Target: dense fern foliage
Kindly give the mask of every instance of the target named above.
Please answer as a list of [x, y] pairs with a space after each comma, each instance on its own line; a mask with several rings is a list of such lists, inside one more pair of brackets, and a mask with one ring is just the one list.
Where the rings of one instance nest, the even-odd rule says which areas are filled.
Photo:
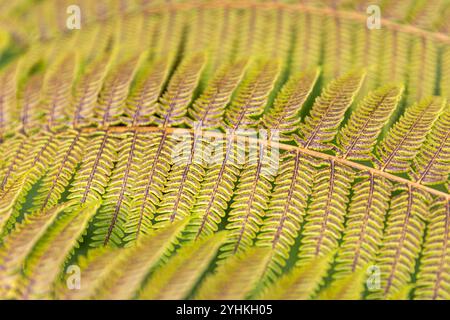
[[[67, 8], [72, 1], [0, 1], [0, 298], [11, 299], [450, 299], [450, 75], [450, 1], [378, 1], [382, 14], [382, 29], [366, 28], [366, 1], [269, 1], [79, 1], [82, 17], [81, 30], [70, 30], [66, 28]], [[78, 274], [81, 286], [72, 286]]]

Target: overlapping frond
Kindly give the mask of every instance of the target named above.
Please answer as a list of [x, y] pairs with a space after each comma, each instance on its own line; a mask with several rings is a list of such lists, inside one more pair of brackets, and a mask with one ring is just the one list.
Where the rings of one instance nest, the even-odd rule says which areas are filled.
[[300, 266], [297, 266], [288, 273], [284, 275], [275, 283], [268, 286], [258, 299], [271, 299], [294, 300], [303, 300], [312, 298], [318, 290], [320, 285], [322, 284], [330, 266], [332, 255], [325, 255], [310, 260], [309, 262]]
[[153, 233], [141, 238], [140, 242], [129, 248], [123, 249], [109, 247], [97, 248], [89, 252], [87, 257], [82, 257], [79, 262], [80, 267], [83, 277], [83, 285], [77, 290], [70, 290], [64, 283], [59, 283], [58, 298], [75, 300], [96, 298], [101, 299], [129, 299], [134, 297], [138, 292], [140, 285], [155, 264], [166, 254], [170, 251], [181, 229], [184, 225], [184, 222], [177, 222], [169, 227]]
[[234, 256], [227, 259], [225, 263], [219, 266], [216, 271], [205, 279], [195, 295], [195, 299], [200, 300], [218, 300], [230, 300], [243, 299], [247, 297], [260, 279], [264, 270], [264, 266], [270, 254], [270, 250], [263, 248], [254, 248], [243, 254]]
[[27, 215], [23, 221], [15, 227], [15, 229], [7, 236], [3, 240], [2, 248], [0, 250], [0, 259], [1, 263], [0, 272], [0, 295], [5, 296], [9, 296], [13, 289], [14, 284], [20, 276], [21, 268], [24, 263], [27, 256], [32, 250], [35, 245], [48, 229], [57, 217], [59, 213], [65, 210], [74, 203], [67, 202], [42, 212], [37, 212]]
[[104, 60], [92, 62], [85, 66], [85, 70], [84, 72], [77, 81], [74, 91], [74, 95], [71, 106], [72, 118], [72, 124], [74, 128], [90, 125], [93, 121], [94, 111], [97, 101], [97, 96], [102, 87], [103, 81], [109, 67], [109, 59], [104, 59]]
[[58, 145], [58, 151], [55, 158], [49, 166], [48, 170], [39, 186], [38, 192], [37, 196], [33, 199], [33, 207], [37, 210], [44, 210], [52, 207], [57, 204], [68, 185], [77, 167], [81, 160], [83, 151], [86, 144], [86, 137], [82, 136], [80, 132], [68, 131], [68, 132], [59, 134], [58, 139], [60, 142]]
[[279, 151], [269, 144], [263, 144], [264, 140], [257, 143], [253, 143], [249, 145], [247, 159], [240, 173], [239, 181], [234, 192], [233, 202], [230, 206], [230, 211], [228, 214], [228, 223], [226, 227], [229, 231], [226, 243], [221, 249], [222, 253], [219, 258], [224, 258], [231, 254], [235, 254], [252, 246], [258, 232], [269, 203], [270, 194], [279, 163], [278, 154]]
[[96, 215], [94, 224], [95, 228], [93, 239], [93, 245], [106, 245], [110, 243], [116, 245], [120, 245], [125, 233], [125, 225], [131, 209], [132, 191], [135, 185], [140, 165], [143, 160], [143, 140], [136, 131], [132, 134], [128, 134], [120, 140], [120, 145], [118, 145], [118, 153], [115, 165], [105, 191], [103, 198], [103, 202], [98, 214]]
[[317, 298], [323, 300], [360, 300], [365, 287], [366, 270], [363, 268], [353, 273], [346, 276], [335, 281], [328, 287], [322, 290], [319, 294]]
[[207, 163], [208, 151], [209, 153], [208, 144], [209, 140], [201, 136], [201, 131], [195, 130], [192, 134], [181, 137], [172, 151], [172, 158], [173, 164], [168, 175], [163, 192], [162, 199], [157, 210], [155, 218], [155, 227], [159, 227], [164, 225], [190, 216], [193, 207], [205, 174], [205, 167]]
[[176, 242], [180, 232], [184, 226], [186, 221], [179, 221], [166, 228], [149, 235], [141, 238], [137, 244], [116, 257], [112, 263], [115, 264], [115, 268], [111, 270], [113, 272], [109, 276], [103, 279], [105, 281], [98, 287], [98, 293], [95, 297], [101, 299], [131, 299], [136, 295], [142, 283], [152, 267], [166, 254], [172, 250], [174, 242]]
[[279, 64], [275, 61], [258, 61], [248, 72], [246, 76], [239, 86], [238, 92], [230, 105], [225, 112], [225, 123], [234, 130], [247, 128], [256, 125], [255, 117], [261, 115], [263, 112], [269, 95], [276, 79], [279, 69]]
[[219, 233], [214, 236], [197, 241], [191, 244], [186, 245], [177, 252], [175, 256], [153, 273], [151, 277], [139, 294], [140, 299], [162, 300], [171, 299], [181, 299], [186, 298], [213, 258], [216, 254], [218, 248], [222, 243], [225, 237], [225, 233]]
[[23, 270], [24, 275], [15, 284], [17, 297], [24, 299], [36, 299], [49, 298], [52, 293], [54, 284], [64, 263], [84, 233], [88, 223], [98, 208], [99, 202], [90, 202], [76, 207], [70, 212], [65, 213], [61, 218], [56, 220], [54, 224], [40, 239], [28, 257]]

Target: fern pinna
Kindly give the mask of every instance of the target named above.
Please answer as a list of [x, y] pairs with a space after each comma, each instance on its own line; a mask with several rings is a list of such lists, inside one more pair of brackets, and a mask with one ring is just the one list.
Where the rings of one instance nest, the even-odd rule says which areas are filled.
[[[61, 4], [54, 0], [1, 5], [8, 37], [0, 42], [0, 299], [450, 299], [450, 102], [450, 37], [449, 12], [444, 1], [379, 3], [385, 15], [382, 29], [367, 30], [365, 13], [358, 12], [367, 1], [343, 1], [303, 4], [251, 1], [122, 1], [120, 7], [107, 0], [100, 1], [104, 10], [96, 10], [84, 0], [82, 30], [66, 30], [58, 21], [31, 14], [36, 9], [56, 16]], [[80, 270], [82, 287], [72, 291], [72, 270]], [[439, 6], [442, 16], [434, 14], [431, 5]]]

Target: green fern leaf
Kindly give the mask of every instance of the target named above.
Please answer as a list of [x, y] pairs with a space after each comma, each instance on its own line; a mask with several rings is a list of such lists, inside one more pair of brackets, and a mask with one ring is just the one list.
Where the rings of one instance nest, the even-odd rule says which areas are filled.
[[392, 183], [388, 180], [378, 177], [371, 173], [363, 175], [359, 181], [353, 187], [353, 195], [349, 204], [347, 220], [342, 243], [338, 251], [336, 270], [336, 278], [354, 272], [368, 264], [374, 260], [382, 241], [385, 216], [388, 210], [392, 187]]
[[113, 163], [116, 159], [116, 141], [111, 135], [106, 132], [99, 132], [89, 136], [90, 141], [85, 150], [81, 165], [74, 178], [70, 192], [69, 199], [78, 199], [82, 204], [92, 200], [96, 201], [101, 199], [101, 195], [104, 194], [107, 183], [113, 167]]
[[413, 161], [413, 171], [411, 175], [417, 182], [427, 184], [433, 184], [442, 183], [448, 180], [448, 176], [450, 172], [450, 106], [447, 106], [444, 111], [434, 125], [432, 130], [419, 151], [418, 155]]
[[309, 160], [299, 152], [294, 153], [285, 153], [281, 158], [281, 165], [278, 176], [275, 180], [275, 185], [264, 221], [260, 229], [261, 231], [256, 242], [256, 246], [269, 247], [273, 248], [273, 254], [267, 267], [266, 274], [269, 278], [273, 278], [277, 275], [281, 274], [282, 270], [289, 255], [290, 249], [298, 235], [299, 230], [305, 214], [308, 198], [311, 191], [313, 170]]
[[57, 217], [59, 213], [70, 207], [74, 203], [70, 202], [56, 206], [46, 211], [34, 213], [26, 216], [24, 221], [17, 225], [15, 229], [7, 236], [3, 240], [3, 245], [0, 251], [0, 259], [1, 263], [0, 272], [0, 277], [1, 281], [0, 292], [0, 296], [7, 296], [12, 290], [14, 284], [20, 275], [20, 271], [26, 257], [32, 250], [34, 246], [49, 228]]
[[24, 276], [16, 282], [17, 296], [23, 299], [34, 299], [49, 298], [52, 293], [54, 283], [58, 276], [60, 269], [84, 233], [88, 223], [99, 207], [99, 203], [92, 202], [79, 206], [66, 214], [56, 221], [52, 227], [42, 236], [28, 257], [24, 269]]
[[332, 255], [325, 255], [312, 259], [307, 263], [300, 266], [297, 266], [288, 273], [284, 275], [273, 284], [267, 287], [259, 298], [266, 300], [270, 299], [297, 300], [303, 300], [312, 298], [321, 285], [329, 267]]
[[293, 75], [279, 93], [272, 108], [263, 117], [261, 122], [264, 127], [272, 131], [279, 130], [280, 141], [287, 141], [291, 140], [285, 135], [295, 131], [298, 128], [300, 120], [299, 113], [301, 109], [311, 92], [316, 82], [319, 75], [319, 70]]
[[366, 274], [364, 267], [354, 273], [346, 276], [340, 279], [333, 282], [330, 287], [326, 288], [319, 293], [317, 299], [324, 300], [357, 300], [361, 299], [362, 293], [364, 290], [365, 282], [364, 282]]
[[416, 288], [414, 295], [415, 299], [450, 299], [450, 278], [447, 272], [450, 264], [450, 246], [449, 242], [450, 232], [450, 203], [448, 200], [436, 199], [430, 209], [429, 223], [427, 229], [428, 230], [424, 245], [419, 272], [417, 278]]
[[156, 111], [159, 118], [155, 119], [155, 122], [164, 127], [171, 125], [171, 126], [183, 123], [187, 108], [199, 79], [204, 63], [204, 56], [201, 54], [197, 54], [185, 59], [177, 69], [169, 84], [167, 90], [161, 98]]
[[[265, 264], [269, 256], [270, 251], [264, 248], [255, 248], [248, 251], [243, 255], [237, 255], [230, 258], [223, 264], [218, 267], [216, 271], [205, 279], [195, 296], [196, 300], [230, 300], [243, 299], [250, 294], [252, 289], [255, 287], [263, 272]], [[230, 282], [230, 278], [235, 280]]]
[[200, 123], [201, 128], [215, 128], [221, 126], [222, 117], [224, 113], [226, 105], [227, 105], [235, 88], [242, 76], [242, 74], [246, 65], [246, 61], [242, 60], [232, 64], [224, 66], [221, 70], [219, 70], [202, 95], [194, 103], [191, 110], [189, 108], [189, 113], [194, 120]]
[[347, 209], [346, 205], [349, 201], [349, 195], [354, 176], [354, 171], [350, 168], [344, 166], [337, 163], [331, 159], [323, 168], [317, 169], [314, 179], [314, 184], [312, 192], [311, 201], [308, 207], [305, 226], [302, 232], [303, 236], [299, 254], [299, 258], [304, 261], [308, 259], [322, 255], [334, 251], [337, 247], [344, 229], [344, 217]]
[[153, 121], [152, 117], [156, 111], [157, 101], [165, 79], [167, 75], [167, 59], [162, 59], [160, 60], [146, 63], [136, 77], [137, 78], [136, 83], [132, 86], [131, 91], [126, 103], [124, 113], [128, 116], [122, 120], [132, 126], [147, 125]]
[[376, 142], [377, 136], [397, 105], [403, 90], [396, 86], [387, 86], [373, 92], [363, 100], [351, 115], [349, 121], [343, 129], [339, 131], [337, 138], [337, 142], [340, 149], [339, 155], [344, 158], [359, 160], [370, 160], [371, 152]]
[[375, 161], [378, 168], [384, 171], [393, 172], [404, 172], [409, 168], [410, 162], [416, 155], [426, 136], [433, 124], [444, 103], [443, 99], [434, 98], [430, 98], [408, 108], [403, 116], [395, 125], [377, 148], [377, 152], [380, 159]]
[[321, 149], [328, 149], [325, 144], [333, 140], [337, 129], [343, 118], [345, 112], [350, 106], [363, 81], [364, 77], [361, 73], [355, 72], [341, 77], [330, 84], [324, 91], [321, 96], [316, 99], [309, 116], [306, 117], [305, 124], [300, 128], [301, 137], [297, 139], [300, 145], [306, 148]]
[[225, 233], [219, 233], [211, 237], [200, 240], [185, 246], [178, 251], [175, 256], [153, 273], [149, 280], [141, 291], [139, 298], [144, 299], [156, 300], [177, 299], [181, 299], [185, 298], [194, 285], [208, 266], [225, 237]]
[[106, 128], [110, 125], [113, 125], [121, 122], [120, 117], [124, 112], [124, 105], [127, 98], [130, 84], [134, 76], [136, 70], [139, 65], [139, 55], [138, 57], [134, 57], [122, 63], [114, 68], [106, 77], [99, 95], [98, 104], [94, 109], [94, 117], [98, 118], [99, 127]]
[[[198, 238], [202, 236], [210, 234], [216, 230], [221, 218], [224, 214], [231, 196], [233, 188], [239, 174], [240, 163], [239, 162], [239, 147], [234, 141], [234, 136], [238, 130], [248, 128], [257, 123], [252, 117], [256, 116], [262, 113], [279, 68], [276, 63], [268, 63], [256, 64], [243, 81], [240, 86], [234, 102], [226, 111], [225, 116], [225, 122], [232, 127], [226, 138], [224, 154], [220, 153], [212, 159], [206, 173], [202, 187], [197, 197], [196, 204], [192, 212], [195, 217], [191, 223], [187, 226], [187, 239], [192, 238]], [[218, 146], [213, 145], [213, 150], [220, 150], [219, 148], [224, 140], [217, 140]]]
[[377, 257], [375, 265], [380, 266], [381, 278], [381, 288], [377, 291], [370, 294], [369, 298], [386, 298], [398, 292], [405, 285], [409, 283], [411, 275], [414, 271], [415, 265], [415, 261], [419, 255], [425, 224], [424, 219], [427, 219], [428, 211], [429, 195], [411, 188], [394, 197], [392, 201], [386, 229], [384, 233], [383, 242]]

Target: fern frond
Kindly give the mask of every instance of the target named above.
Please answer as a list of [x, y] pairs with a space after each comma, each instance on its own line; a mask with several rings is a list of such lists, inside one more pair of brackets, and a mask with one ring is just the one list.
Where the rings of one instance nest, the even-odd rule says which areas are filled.
[[132, 299], [138, 292], [139, 288], [153, 266], [169, 252], [173, 250], [173, 245], [187, 221], [179, 221], [167, 227], [139, 239], [135, 246], [131, 247], [122, 254], [114, 259], [115, 268], [110, 270], [113, 272], [108, 276], [99, 288], [95, 298], [112, 300], [121, 299]]
[[153, 273], [149, 280], [141, 291], [139, 298], [152, 300], [181, 299], [185, 298], [208, 266], [210, 262], [216, 254], [218, 247], [223, 243], [226, 233], [219, 233], [214, 236], [191, 243], [186, 245], [177, 252], [175, 256]]
[[29, 134], [34, 133], [37, 129], [39, 125], [40, 119], [43, 115], [39, 108], [42, 96], [41, 92], [43, 80], [43, 74], [35, 74], [28, 80], [23, 89], [18, 92], [19, 102], [20, 107], [21, 106], [20, 121], [21, 125], [20, 128], [23, 133]]
[[124, 249], [114, 248], [109, 246], [105, 247], [95, 248], [88, 251], [87, 256], [82, 256], [78, 259], [77, 264], [79, 266], [82, 277], [82, 284], [78, 290], [71, 290], [67, 285], [67, 277], [63, 277], [61, 281], [56, 283], [56, 296], [58, 299], [69, 300], [80, 300], [95, 296], [96, 291], [103, 281], [113, 273], [114, 268], [116, 268], [116, 264], [112, 263], [117, 257], [123, 253]]
[[430, 216], [428, 221], [427, 232], [420, 262], [419, 272], [417, 277], [416, 288], [414, 295], [414, 299], [441, 299], [446, 300], [450, 299], [450, 276], [448, 272], [450, 265], [450, 201], [443, 199], [436, 199], [430, 207]]
[[362, 268], [357, 271], [349, 274], [331, 283], [330, 286], [322, 290], [318, 295], [317, 299], [324, 300], [360, 300], [365, 287], [365, 282], [366, 272], [365, 268]]
[[358, 106], [351, 115], [349, 121], [339, 132], [337, 136], [337, 143], [340, 150], [339, 155], [344, 158], [359, 160], [371, 160], [371, 152], [383, 127], [400, 100], [403, 89], [397, 86], [386, 86], [370, 93]]
[[294, 47], [292, 55], [292, 68], [295, 70], [306, 70], [309, 68], [314, 67], [320, 64], [320, 60], [322, 47], [322, 42], [321, 38], [322, 34], [322, 26], [323, 19], [322, 17], [308, 12], [303, 13], [297, 12], [293, 12], [293, 18], [296, 37], [294, 41]]
[[266, 216], [260, 229], [260, 233], [256, 242], [256, 246], [269, 247], [273, 248], [273, 254], [267, 268], [266, 273], [269, 278], [274, 278], [281, 273], [287, 259], [288, 259], [290, 250], [296, 239], [305, 214], [308, 198], [310, 194], [313, 181], [313, 169], [309, 159], [304, 156], [299, 152], [294, 153], [285, 153], [280, 160], [281, 165], [278, 175], [275, 180], [275, 186], [270, 201]]
[[0, 230], [2, 230], [5, 225], [10, 218], [13, 214], [14, 207], [17, 200], [20, 196], [22, 192], [25, 188], [26, 182], [26, 177], [27, 173], [26, 172], [16, 180], [14, 182], [10, 183], [8, 187], [0, 193]]
[[85, 67], [86, 69], [77, 82], [74, 91], [74, 96], [71, 107], [71, 112], [73, 115], [72, 124], [74, 128], [90, 125], [94, 116], [94, 111], [97, 101], [97, 96], [102, 87], [103, 81], [109, 67], [109, 60], [103, 60], [91, 63]]
[[448, 176], [450, 172], [450, 105], [448, 105], [435, 123], [431, 131], [420, 149], [418, 154], [413, 160], [413, 170], [410, 174], [417, 182], [425, 184], [433, 184], [442, 183], [448, 180]]
[[113, 170], [103, 198], [103, 204], [95, 218], [94, 224], [95, 228], [92, 245], [94, 246], [111, 244], [120, 245], [125, 234], [124, 225], [131, 209], [131, 193], [135, 185], [138, 173], [140, 169], [139, 166], [143, 157], [143, 151], [144, 147], [142, 139], [136, 131], [123, 137], [121, 137], [116, 164]]
[[67, 112], [69, 109], [73, 84], [77, 67], [77, 61], [75, 55], [68, 55], [67, 57], [58, 63], [54, 70], [48, 71], [45, 81], [44, 86], [43, 102], [46, 115], [46, 126], [50, 129], [56, 129], [67, 122], [68, 113]]
[[258, 123], [253, 118], [262, 114], [264, 110], [266, 103], [279, 71], [279, 65], [277, 62], [269, 61], [258, 61], [248, 72], [244, 79], [239, 86], [238, 91], [230, 106], [225, 110], [225, 123], [234, 130], [256, 125]]
[[197, 85], [202, 70], [204, 65], [205, 59], [203, 54], [196, 54], [191, 57], [185, 58], [171, 79], [166, 91], [160, 99], [160, 101], [157, 106], [157, 115], [160, 117], [154, 120], [154, 121], [163, 127], [177, 125], [182, 123], [185, 121], [184, 117], [187, 111], [187, 107], [192, 98], [193, 93]]
[[301, 126], [300, 131], [301, 135], [297, 140], [304, 148], [323, 149], [330, 149], [325, 145], [332, 140], [336, 134], [336, 131], [343, 118], [345, 112], [350, 106], [361, 85], [365, 75], [358, 72], [351, 72], [331, 82], [323, 91], [320, 97], [316, 99], [309, 115], [306, 117], [304, 125]]
[[[140, 144], [143, 151], [143, 155], [139, 157], [138, 173], [134, 185], [131, 209], [125, 225], [125, 231], [127, 235], [123, 240], [127, 242], [131, 242], [137, 239], [140, 235], [149, 233], [152, 225], [152, 220], [163, 195], [163, 190], [172, 161], [172, 155], [171, 150], [173, 150], [176, 140], [167, 133], [164, 129], [161, 133], [154, 133], [144, 137]], [[145, 162], [151, 164], [150, 167], [144, 166]]]
[[146, 63], [136, 76], [136, 83], [132, 86], [130, 94], [126, 102], [124, 112], [127, 116], [123, 121], [132, 126], [146, 125], [152, 122], [152, 117], [156, 111], [157, 101], [160, 95], [164, 81], [168, 73], [167, 66], [167, 59], [164, 58], [153, 62]]
[[91, 200], [100, 200], [105, 191], [113, 166], [113, 164], [116, 160], [116, 145], [117, 143], [111, 135], [106, 132], [98, 132], [86, 137], [90, 139], [90, 143], [86, 146], [80, 168], [76, 174], [70, 190], [69, 199], [79, 199], [80, 203], [85, 203]]
[[24, 269], [24, 276], [16, 284], [18, 297], [25, 299], [36, 299], [47, 298], [51, 295], [54, 283], [57, 278], [64, 263], [84, 233], [87, 225], [95, 213], [99, 206], [99, 202], [91, 202], [79, 206], [64, 215], [54, 223], [54, 225], [40, 239], [27, 259]]
[[248, 158], [241, 171], [239, 178], [239, 182], [234, 193], [233, 203], [230, 206], [231, 210], [228, 214], [226, 229], [230, 230], [225, 244], [221, 249], [222, 253], [219, 257], [224, 258], [231, 254], [235, 254], [239, 252], [247, 249], [252, 245], [262, 223], [265, 212], [268, 208], [269, 199], [273, 181], [278, 168], [278, 155], [273, 156], [269, 153], [274, 152], [269, 146], [261, 142], [252, 144], [248, 148]]
[[290, 139], [286, 135], [297, 130], [300, 122], [299, 112], [313, 89], [319, 75], [320, 69], [315, 69], [317, 70], [293, 75], [283, 87], [277, 96], [274, 105], [263, 117], [261, 121], [263, 126], [272, 131], [278, 129], [281, 141], [289, 141]]
[[28, 154], [29, 151], [32, 147], [32, 141], [26, 136], [19, 133], [12, 138], [7, 140], [0, 144], [2, 155], [2, 159], [0, 165], [0, 192], [4, 191], [9, 181], [17, 176], [16, 171], [20, 174], [19, 166]]
[[[16, 218], [22, 210], [22, 206], [26, 199], [27, 195], [31, 189], [43, 176], [47, 170], [51, 160], [54, 156], [58, 147], [58, 142], [54, 135], [49, 135], [45, 133], [34, 136], [30, 141], [33, 145], [33, 146], [20, 165], [20, 169], [17, 170], [17, 174], [22, 177], [19, 180], [20, 188], [13, 188], [17, 193], [14, 197], [13, 202], [11, 202], [9, 208], [4, 216], [9, 218], [8, 229], [10, 229], [14, 223]], [[6, 187], [8, 189], [8, 183]]]
[[[244, 79], [239, 88], [233, 103], [225, 113], [225, 123], [231, 126], [225, 141], [224, 139], [220, 139], [212, 144], [212, 148], [217, 152], [213, 157], [209, 165], [192, 213], [195, 217], [190, 223], [187, 228], [188, 233], [187, 238], [198, 238], [204, 235], [210, 234], [215, 231], [228, 206], [239, 172], [241, 166], [239, 156], [243, 152], [242, 147], [234, 141], [236, 132], [241, 129], [245, 129], [257, 124], [257, 121], [251, 118], [262, 113], [267, 102], [268, 96], [276, 77], [278, 70], [277, 63], [267, 62], [261, 66], [257, 64]], [[225, 144], [225, 149], [224, 153], [216, 151], [221, 150], [223, 141]]]
[[437, 57], [438, 57], [439, 46], [433, 41], [429, 40], [423, 37], [411, 40], [413, 41], [411, 48], [411, 55], [409, 59], [409, 73], [420, 75], [417, 77], [409, 77], [408, 90], [408, 98], [409, 104], [434, 94], [435, 78], [438, 61]]
[[268, 300], [270, 299], [295, 300], [304, 300], [312, 298], [322, 283], [330, 266], [332, 255], [330, 254], [317, 257], [300, 266], [297, 266], [288, 273], [279, 278], [276, 282], [266, 287], [258, 299]]
[[410, 187], [393, 198], [381, 248], [378, 254], [375, 265], [380, 266], [381, 276], [381, 288], [368, 296], [371, 298], [385, 298], [398, 292], [401, 287], [409, 283], [411, 275], [415, 269], [415, 264], [420, 252], [422, 239], [425, 228], [425, 220], [428, 214], [429, 195], [418, 190], [415, 190]]
[[201, 300], [230, 300], [243, 299], [251, 293], [251, 291], [256, 285], [263, 273], [265, 264], [269, 257], [270, 251], [265, 248], [254, 248], [243, 254], [234, 256], [227, 259], [225, 263], [217, 267], [214, 273], [208, 276], [201, 285], [196, 294], [194, 299]]
[[[186, 229], [186, 240], [190, 240], [200, 238], [212, 234], [217, 230], [217, 226], [225, 214], [234, 189], [241, 166], [239, 155], [243, 152], [242, 147], [235, 142], [231, 134], [226, 138], [219, 138], [211, 144], [212, 149], [216, 152], [209, 161], [205, 175], [195, 201], [195, 204], [191, 212], [193, 218], [188, 225]], [[224, 153], [221, 148], [225, 148]]]
[[344, 229], [344, 218], [347, 208], [351, 186], [354, 178], [354, 172], [351, 168], [338, 164], [334, 160], [330, 160], [324, 167], [317, 169], [314, 179], [314, 185], [311, 197], [311, 202], [308, 207], [305, 226], [302, 232], [303, 236], [299, 254], [299, 258], [304, 261], [310, 258], [326, 254], [336, 249], [341, 237], [341, 233]]
[[38, 194], [33, 200], [33, 205], [36, 210], [44, 210], [52, 207], [57, 204], [70, 181], [77, 167], [81, 160], [83, 151], [86, 144], [86, 137], [82, 136], [81, 132], [67, 131], [69, 132], [58, 135], [58, 140], [60, 140], [58, 151], [55, 158], [49, 167], [48, 171], [42, 181], [38, 190]]
[[208, 147], [208, 142], [205, 138], [201, 137], [201, 133], [196, 130], [191, 135], [183, 137], [183, 141], [177, 143], [176, 148], [172, 151], [173, 159], [173, 164], [168, 175], [167, 182], [164, 188], [164, 193], [155, 218], [156, 228], [183, 218], [190, 216], [193, 207], [204, 177]]
[[94, 109], [94, 115], [98, 120], [99, 127], [105, 128], [111, 125], [117, 124], [121, 122], [120, 118], [124, 112], [124, 105], [127, 98], [130, 84], [139, 65], [139, 55], [123, 62], [110, 72], [106, 77], [98, 99], [98, 103]]
[[405, 113], [389, 132], [382, 142], [377, 148], [377, 153], [379, 156], [379, 160], [375, 160], [377, 167], [384, 171], [393, 172], [405, 172], [409, 167], [411, 160], [415, 157], [425, 138], [432, 126], [444, 103], [443, 99], [435, 98], [428, 98], [408, 108]]
[[13, 64], [13, 65], [2, 71], [0, 75], [0, 144], [3, 140], [5, 134], [15, 127], [15, 123], [16, 123], [18, 119], [15, 119], [16, 115], [16, 101], [17, 83], [16, 85], [17, 78], [16, 73], [17, 64]]
[[23, 221], [8, 235], [3, 239], [3, 243], [0, 252], [0, 259], [1, 263], [0, 270], [0, 296], [5, 297], [12, 289], [20, 274], [21, 269], [26, 257], [31, 251], [35, 245], [48, 229], [57, 217], [59, 213], [70, 207], [73, 203], [68, 202], [54, 207], [48, 210], [27, 215]]
[[208, 85], [206, 89], [198, 99], [194, 103], [191, 109], [189, 109], [189, 114], [195, 121], [200, 123], [202, 128], [216, 128], [222, 125], [222, 119], [226, 106], [229, 102], [233, 92], [241, 78], [246, 65], [245, 59], [232, 64], [226, 65], [221, 69], [217, 73]]
[[388, 210], [392, 187], [392, 183], [384, 178], [378, 177], [371, 173], [362, 175], [361, 180], [356, 183], [353, 187], [353, 195], [348, 209], [347, 220], [342, 243], [339, 249], [336, 259], [336, 278], [356, 271], [374, 260], [382, 241], [385, 216]]

